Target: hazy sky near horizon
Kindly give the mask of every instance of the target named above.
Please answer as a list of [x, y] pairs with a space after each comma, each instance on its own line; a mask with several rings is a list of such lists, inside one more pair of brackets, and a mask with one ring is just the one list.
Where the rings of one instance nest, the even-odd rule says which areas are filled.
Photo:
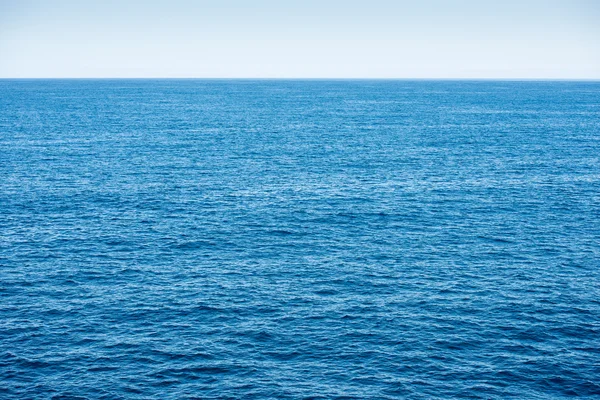
[[419, 1], [387, 0], [352, 1], [330, 0], [279, 1], [203, 0], [119, 0], [92, 1], [78, 0], [0, 0], [0, 77], [192, 77], [327, 78], [467, 78], [600, 79], [600, 0], [510, 0], [496, 1], [474, 0], [423, 0]]

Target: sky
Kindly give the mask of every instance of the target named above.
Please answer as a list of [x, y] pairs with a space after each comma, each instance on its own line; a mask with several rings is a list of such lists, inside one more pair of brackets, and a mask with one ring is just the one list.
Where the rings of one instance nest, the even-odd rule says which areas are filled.
[[362, 0], [278, 0], [161, 0], [0, 0], [0, 78], [113, 78], [117, 77], [230, 78], [311, 78], [558, 79], [600, 79], [600, 0]]

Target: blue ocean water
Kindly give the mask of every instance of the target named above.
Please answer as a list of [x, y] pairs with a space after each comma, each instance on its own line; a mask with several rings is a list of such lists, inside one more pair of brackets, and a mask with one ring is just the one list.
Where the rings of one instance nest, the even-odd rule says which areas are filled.
[[600, 82], [125, 80], [0, 80], [0, 398], [113, 399], [361, 398], [395, 399], [600, 397]]

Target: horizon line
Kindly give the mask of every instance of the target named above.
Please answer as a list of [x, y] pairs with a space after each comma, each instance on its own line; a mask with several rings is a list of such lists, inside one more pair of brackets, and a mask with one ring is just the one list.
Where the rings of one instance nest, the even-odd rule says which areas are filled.
[[269, 80], [273, 81], [280, 80], [301, 80], [305, 81], [310, 80], [329, 80], [350, 81], [354, 80], [405, 81], [539, 81], [571, 81], [594, 82], [600, 82], [600, 77], [569, 78], [535, 77], [520, 78], [498, 77], [190, 77], [170, 77], [166, 76], [146, 77], [126, 77], [118, 76], [114, 77], [102, 76], [92, 76], [88, 77], [0, 77], [0, 80]]

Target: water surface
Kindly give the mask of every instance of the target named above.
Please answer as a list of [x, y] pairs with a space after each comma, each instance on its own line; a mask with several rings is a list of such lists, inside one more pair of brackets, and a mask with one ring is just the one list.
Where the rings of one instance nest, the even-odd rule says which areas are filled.
[[600, 82], [76, 80], [0, 80], [0, 397], [5, 398], [174, 398], [408, 398], [525, 398], [542, 399], [600, 395]]

